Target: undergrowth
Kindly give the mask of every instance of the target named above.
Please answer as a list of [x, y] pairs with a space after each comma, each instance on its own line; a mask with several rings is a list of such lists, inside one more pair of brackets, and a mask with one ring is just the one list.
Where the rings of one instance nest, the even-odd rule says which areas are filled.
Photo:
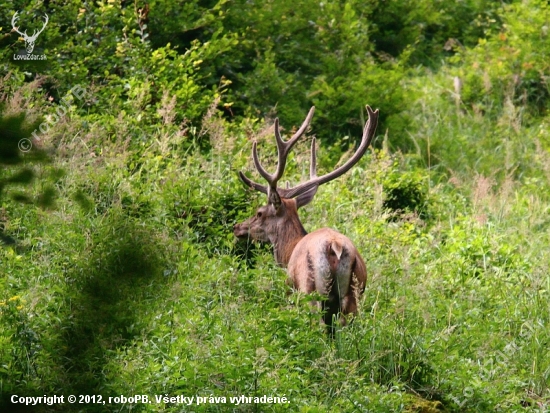
[[[199, 83], [179, 84], [180, 70], [191, 76], [210, 48], [195, 42], [190, 55], [179, 55], [168, 47], [143, 58], [148, 65], [167, 63], [169, 84], [178, 83], [177, 100], [167, 91], [154, 90], [154, 108], [146, 103], [152, 83], [131, 79], [125, 99], [105, 112], [87, 109], [95, 99], [77, 102], [40, 138], [41, 151], [23, 154], [12, 147], [55, 110], [42, 81], [23, 82], [25, 75], [16, 71], [2, 80], [2, 138], [8, 137], [11, 160], [0, 159], [0, 404], [11, 409], [11, 395], [148, 395], [153, 403], [36, 406], [33, 411], [302, 412], [348, 411], [371, 412], [544, 412], [549, 410], [550, 342], [549, 228], [550, 136], [545, 108], [546, 84], [533, 65], [546, 62], [534, 53], [523, 52], [521, 65], [504, 65], [521, 49], [525, 28], [511, 24], [514, 10], [542, 26], [542, 17], [528, 13], [526, 2], [499, 9], [500, 17], [510, 24], [473, 48], [460, 50], [436, 72], [390, 63], [399, 91], [400, 125], [379, 130], [373, 146], [354, 168], [334, 182], [321, 186], [313, 202], [299, 212], [306, 230], [333, 227], [352, 239], [367, 263], [368, 279], [358, 316], [350, 326], [339, 328], [334, 339], [327, 338], [308, 297], [290, 290], [268, 246], [236, 243], [232, 225], [247, 218], [265, 199], [245, 188], [236, 175], [241, 170], [255, 174], [250, 154], [253, 139], [260, 141], [266, 166], [273, 166], [273, 129], [251, 115], [231, 122], [221, 116], [219, 89], [212, 88], [193, 104]], [[319, 175], [346, 160], [357, 139], [352, 136], [327, 142], [320, 137]], [[284, 178], [296, 183], [308, 176], [309, 137], [295, 147]], [[186, 407], [169, 399], [156, 402], [155, 395], [213, 398], [214, 402]], [[284, 397], [287, 402], [274, 404], [231, 404], [230, 397]], [[185, 102], [187, 118], [180, 113], [176, 102]], [[221, 46], [229, 48], [236, 39], [226, 38]], [[110, 96], [104, 89], [100, 96], [103, 106]], [[281, 118], [288, 135], [293, 128]], [[121, 76], [111, 76], [122, 89]]]

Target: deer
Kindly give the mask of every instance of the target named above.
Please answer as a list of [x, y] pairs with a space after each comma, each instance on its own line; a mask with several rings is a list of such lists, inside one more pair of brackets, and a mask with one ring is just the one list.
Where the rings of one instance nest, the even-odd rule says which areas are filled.
[[25, 42], [25, 47], [28, 54], [32, 54], [35, 46], [35, 42], [39, 34], [42, 33], [48, 23], [49, 19], [48, 15], [45, 14], [43, 27], [39, 31], [35, 30], [32, 36], [28, 36], [26, 32], [19, 31], [19, 27], [16, 27], [17, 20], [19, 19], [18, 12], [16, 12], [13, 16], [11, 21], [13, 30], [22, 36]]
[[377, 127], [379, 110], [374, 111], [367, 104], [368, 119], [364, 127], [361, 142], [355, 152], [343, 165], [324, 175], [317, 177], [316, 166], [316, 141], [314, 137], [311, 144], [310, 179], [291, 188], [287, 184], [285, 189], [277, 186], [284, 172], [288, 155], [292, 148], [307, 129], [312, 119], [315, 107], [311, 108], [305, 120], [293, 136], [286, 141], [281, 138], [278, 117], [273, 124], [278, 154], [276, 171], [271, 175], [260, 163], [256, 140], [252, 146], [252, 160], [257, 171], [268, 184], [260, 184], [247, 177], [243, 172], [239, 170], [239, 177], [245, 185], [252, 189], [267, 195], [267, 205], [261, 206], [252, 217], [234, 226], [234, 235], [239, 239], [249, 239], [272, 244], [274, 256], [278, 265], [287, 269], [288, 278], [286, 282], [296, 290], [308, 294], [316, 292], [323, 297], [322, 301], [312, 301], [312, 305], [316, 306], [323, 312], [321, 322], [326, 325], [329, 333], [333, 338], [335, 330], [334, 320], [339, 317], [341, 325], [346, 325], [348, 314], [353, 320], [358, 310], [358, 301], [365, 288], [367, 276], [365, 262], [356, 247], [349, 238], [333, 229], [323, 228], [307, 233], [302, 224], [298, 215], [298, 209], [310, 203], [313, 199], [319, 186], [340, 177], [353, 167], [362, 157], [371, 143]]

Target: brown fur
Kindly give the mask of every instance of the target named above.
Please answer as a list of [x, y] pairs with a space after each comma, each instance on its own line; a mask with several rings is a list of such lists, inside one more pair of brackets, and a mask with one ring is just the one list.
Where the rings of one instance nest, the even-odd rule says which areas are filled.
[[[270, 242], [274, 247], [274, 255], [279, 265], [287, 268], [289, 279], [298, 291], [309, 293], [316, 291], [328, 299], [321, 305], [325, 312], [324, 320], [333, 333], [332, 319], [339, 313], [356, 315], [357, 310], [357, 300], [364, 290], [366, 281], [366, 269], [363, 259], [350, 239], [334, 230], [327, 228], [322, 228], [307, 234], [299, 219], [295, 200], [282, 198], [279, 209], [270, 204], [259, 208], [255, 216], [235, 226], [234, 232], [237, 237], [249, 237], [258, 241]], [[345, 325], [346, 321], [343, 316], [340, 322]]]

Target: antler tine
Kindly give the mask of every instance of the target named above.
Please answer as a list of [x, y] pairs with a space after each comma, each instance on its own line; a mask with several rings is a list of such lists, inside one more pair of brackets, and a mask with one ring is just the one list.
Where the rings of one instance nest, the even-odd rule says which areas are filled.
[[[377, 126], [379, 110], [373, 111], [371, 107], [367, 105], [368, 120], [364, 128], [361, 144], [354, 154], [344, 165], [325, 175], [318, 177], [317, 176], [313, 177], [307, 182], [300, 184], [293, 188], [285, 190], [285, 197], [292, 198], [304, 193], [316, 186], [321, 185], [337, 178], [345, 173], [359, 161], [366, 151], [373, 138]], [[312, 165], [315, 161], [315, 148], [312, 144]]]
[[253, 142], [252, 155], [255, 166], [257, 170], [263, 178], [267, 180], [270, 185], [273, 181], [274, 176], [273, 176], [266, 171], [261, 164], [259, 160], [259, 158], [257, 150], [257, 142], [255, 141]]
[[[316, 177], [316, 141], [315, 137], [313, 138], [312, 139], [311, 150], [310, 171], [310, 179], [312, 179]], [[287, 187], [288, 191], [290, 188]]]
[[248, 186], [256, 190], [265, 194], [268, 194], [268, 190], [266, 185], [263, 185], [255, 182], [250, 179], [250, 178], [246, 177], [242, 171], [239, 171], [238, 174], [242, 181]]
[[[303, 123], [296, 133], [286, 142], [281, 137], [278, 117], [275, 121], [275, 125], [274, 125], [278, 156], [277, 168], [275, 174], [269, 174], [261, 164], [259, 160], [256, 140], [253, 144], [252, 153], [253, 160], [256, 168], [260, 174], [268, 183], [271, 189], [277, 189], [277, 183], [283, 175], [286, 165], [288, 154], [294, 145], [307, 129], [310, 123], [314, 113], [314, 107], [312, 107]], [[241, 172], [239, 174], [244, 183], [253, 188], [261, 192], [268, 194], [268, 186], [262, 185], [253, 181], [248, 178]], [[283, 189], [280, 189], [281, 194], [287, 191]]]
[[278, 157], [276, 173], [270, 175], [261, 164], [259, 160], [257, 149], [257, 142], [253, 142], [253, 149], [252, 154], [255, 166], [262, 177], [268, 182], [271, 187], [275, 188], [278, 181], [282, 176], [285, 167], [289, 149], [288, 144], [290, 142], [284, 142], [280, 134], [279, 123], [279, 119], [276, 117], [274, 126]]
[[49, 18], [47, 14], [45, 14], [44, 22], [43, 27], [39, 30], [34, 29], [33, 34], [30, 38], [31, 39], [36, 40], [36, 39], [44, 30], [46, 26], [49, 21]]
[[287, 151], [288, 152], [296, 142], [304, 133], [309, 125], [312, 119], [314, 114], [315, 108], [316, 107], [312, 106], [309, 111], [307, 116], [303, 123], [296, 133], [287, 141], [286, 145], [288, 146]]
[[12, 18], [12, 22], [11, 20], [13, 30], [23, 36], [26, 36], [26, 30], [23, 34], [20, 30], [19, 32], [19, 27], [17, 27], [15, 26], [19, 17], [19, 12], [15, 12], [15, 13]]

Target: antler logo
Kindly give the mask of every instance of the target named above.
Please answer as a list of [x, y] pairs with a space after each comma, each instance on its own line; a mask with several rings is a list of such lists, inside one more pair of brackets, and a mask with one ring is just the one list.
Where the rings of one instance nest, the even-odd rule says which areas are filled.
[[34, 50], [35, 42], [38, 36], [45, 28], [49, 20], [48, 14], [45, 14], [43, 28], [38, 31], [35, 30], [32, 36], [28, 36], [26, 32], [19, 31], [19, 27], [16, 27], [17, 20], [19, 19], [18, 12], [15, 12], [11, 22], [14, 31], [20, 34], [23, 38], [25, 42], [25, 47], [28, 54], [32, 54], [33, 50]]

